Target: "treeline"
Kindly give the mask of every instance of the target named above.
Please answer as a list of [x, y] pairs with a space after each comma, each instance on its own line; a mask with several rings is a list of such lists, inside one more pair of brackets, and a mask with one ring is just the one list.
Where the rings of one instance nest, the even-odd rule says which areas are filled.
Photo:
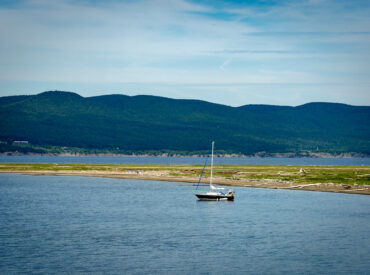
[[210, 142], [214, 139], [218, 153], [251, 155], [262, 151], [268, 154], [290, 152], [300, 154], [305, 151], [326, 152], [334, 154], [354, 152], [370, 155], [370, 107], [363, 107], [329, 103], [311, 103], [296, 107], [259, 105], [247, 105], [239, 107], [233, 107], [196, 100], [180, 100], [151, 96], [138, 96], [110, 95], [84, 98], [75, 93], [63, 92], [47, 92], [36, 95], [0, 97], [0, 141], [23, 140], [30, 142], [32, 148], [39, 146], [45, 148], [49, 146], [79, 148], [88, 152], [99, 151], [125, 154], [154, 152], [156, 154], [200, 154], [209, 152]]

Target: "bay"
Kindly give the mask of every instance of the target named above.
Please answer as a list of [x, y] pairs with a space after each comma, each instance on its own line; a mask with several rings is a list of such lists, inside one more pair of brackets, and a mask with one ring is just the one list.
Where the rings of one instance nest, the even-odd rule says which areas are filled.
[[180, 183], [85, 177], [45, 176], [31, 176], [15, 174], [0, 174], [0, 274], [36, 273], [61, 273], [156, 274], [160, 273], [173, 274], [283, 274], [287, 273], [304, 274], [366, 274], [370, 269], [368, 258], [370, 251], [370, 196], [286, 190], [278, 190], [235, 187], [236, 198], [235, 202], [197, 202], [192, 186]]
[[[0, 156], [0, 163], [56, 163], [60, 164], [65, 163], [101, 164], [149, 164], [172, 165], [180, 164], [189, 165], [201, 165], [205, 163], [206, 157], [130, 157], [107, 156]], [[282, 158], [278, 158], [268, 157], [264, 158], [254, 157], [216, 157], [213, 162], [217, 165], [318, 165], [341, 166], [351, 166], [370, 165], [370, 158]]]

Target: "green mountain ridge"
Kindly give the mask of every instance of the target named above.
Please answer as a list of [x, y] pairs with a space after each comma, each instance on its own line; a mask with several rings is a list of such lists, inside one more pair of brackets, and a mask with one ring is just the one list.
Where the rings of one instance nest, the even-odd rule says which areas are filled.
[[211, 141], [215, 139], [219, 153], [255, 154], [259, 152], [278, 153], [309, 151], [317, 151], [337, 154], [341, 153], [352, 152], [370, 155], [370, 106], [354, 106], [336, 103], [309, 103], [295, 107], [267, 105], [246, 105], [234, 107], [197, 100], [186, 100], [144, 95], [133, 96], [121, 95], [106, 95], [90, 97], [83, 97], [75, 93], [55, 91], [49, 91], [37, 95], [0, 97], [0, 141], [25, 140], [36, 145], [79, 147], [89, 149], [120, 150], [120, 152], [177, 151], [192, 153], [207, 152]]

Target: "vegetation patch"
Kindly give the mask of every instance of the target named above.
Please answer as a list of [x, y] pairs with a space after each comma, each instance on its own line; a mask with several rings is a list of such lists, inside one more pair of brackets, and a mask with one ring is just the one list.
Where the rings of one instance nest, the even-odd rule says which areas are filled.
[[[370, 185], [370, 166], [285, 166], [227, 165], [217, 166], [214, 166], [214, 177], [220, 179], [243, 180], [269, 180], [291, 182], [295, 184], [305, 184], [328, 183], [352, 185]], [[136, 165], [132, 164], [128, 165], [108, 164], [42, 164], [6, 163], [0, 165], [0, 171], [21, 172], [33, 171], [38, 172], [48, 171], [63, 172], [83, 172], [110, 173], [115, 174], [119, 173], [124, 174], [129, 173], [133, 174], [146, 173], [154, 173], [154, 175], [168, 175], [172, 177], [181, 177], [198, 178], [204, 166], [198, 165]], [[210, 171], [208, 166], [203, 175], [204, 178], [210, 178]]]

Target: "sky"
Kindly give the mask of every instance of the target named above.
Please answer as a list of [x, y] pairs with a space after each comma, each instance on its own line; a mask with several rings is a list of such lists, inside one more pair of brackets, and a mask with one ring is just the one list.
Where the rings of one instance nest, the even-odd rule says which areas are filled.
[[295, 106], [311, 102], [337, 102], [355, 105], [370, 105], [370, 0], [284, 0], [276, 1], [252, 0], [248, 1], [190, 0], [35, 0], [0, 0], [0, 96], [35, 94], [49, 90], [73, 91], [85, 97], [107, 94], [124, 94], [129, 95], [148, 94], [173, 98], [198, 99], [233, 106], [249, 104], [266, 104]]

